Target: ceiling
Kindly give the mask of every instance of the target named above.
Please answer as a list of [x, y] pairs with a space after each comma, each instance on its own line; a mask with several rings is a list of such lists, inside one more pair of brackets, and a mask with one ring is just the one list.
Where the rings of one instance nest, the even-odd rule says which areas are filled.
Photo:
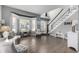
[[7, 5], [7, 6], [18, 9], [30, 12], [35, 13], [40, 15], [51, 10], [53, 10], [57, 8], [65, 8], [70, 6], [68, 5]]

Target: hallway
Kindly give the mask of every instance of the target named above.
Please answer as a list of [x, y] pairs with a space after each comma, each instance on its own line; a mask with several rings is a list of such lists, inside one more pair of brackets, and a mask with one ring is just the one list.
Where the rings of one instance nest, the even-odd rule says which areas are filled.
[[23, 40], [19, 43], [26, 45], [30, 46], [29, 47], [29, 49], [28, 53], [75, 53], [75, 51], [67, 47], [67, 43], [66, 39], [64, 40], [60, 38], [56, 38], [51, 36], [47, 36], [43, 35], [45, 36], [33, 37], [27, 37], [23, 38]]

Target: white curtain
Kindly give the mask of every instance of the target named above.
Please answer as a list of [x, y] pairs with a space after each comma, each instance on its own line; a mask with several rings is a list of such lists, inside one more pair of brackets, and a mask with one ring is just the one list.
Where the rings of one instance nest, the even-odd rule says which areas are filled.
[[11, 16], [12, 14], [12, 21], [11, 19], [12, 27], [12, 32], [13, 30], [16, 34], [17, 32], [17, 22], [18, 16], [16, 14], [12, 13]]
[[31, 25], [32, 31], [35, 31], [37, 26], [36, 23], [37, 25], [36, 18], [31, 18]]

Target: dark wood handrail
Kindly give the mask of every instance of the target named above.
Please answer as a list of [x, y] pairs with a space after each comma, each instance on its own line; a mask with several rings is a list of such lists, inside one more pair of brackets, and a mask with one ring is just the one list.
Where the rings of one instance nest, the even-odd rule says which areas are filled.
[[64, 10], [62, 9], [57, 15], [48, 25], [56, 19], [57, 16], [58, 18], [58, 15]]

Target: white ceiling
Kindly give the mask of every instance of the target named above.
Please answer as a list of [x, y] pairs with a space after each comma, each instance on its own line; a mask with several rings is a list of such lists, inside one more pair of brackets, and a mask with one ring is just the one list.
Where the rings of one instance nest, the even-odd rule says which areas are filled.
[[7, 5], [7, 6], [18, 9], [30, 12], [38, 14], [42, 14], [51, 10], [58, 8], [65, 8], [70, 6], [68, 5]]

